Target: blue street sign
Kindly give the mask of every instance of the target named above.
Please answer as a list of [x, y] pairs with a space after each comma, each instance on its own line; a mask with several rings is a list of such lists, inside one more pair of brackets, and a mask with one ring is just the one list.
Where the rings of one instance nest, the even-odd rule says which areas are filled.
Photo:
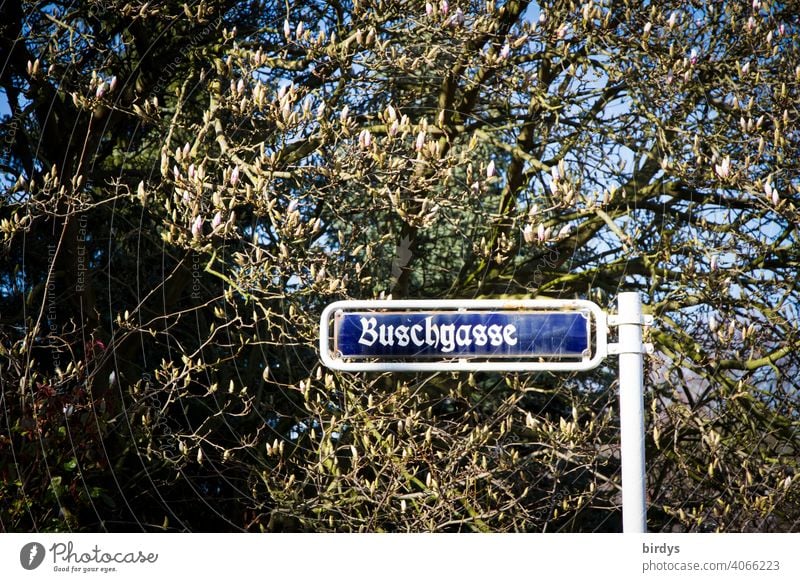
[[460, 358], [530, 358], [579, 359], [588, 357], [591, 342], [590, 315], [588, 311], [566, 312], [532, 311], [431, 311], [396, 312], [362, 311], [340, 312], [335, 315], [334, 332], [334, 351], [338, 358], [443, 359]]

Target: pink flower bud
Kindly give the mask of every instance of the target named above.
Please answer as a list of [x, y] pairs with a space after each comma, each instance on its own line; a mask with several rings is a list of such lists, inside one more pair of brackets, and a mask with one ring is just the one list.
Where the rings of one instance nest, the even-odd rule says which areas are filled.
[[668, 25], [670, 29], [674, 28], [677, 22], [677, 12], [673, 11], [670, 16], [668, 21]]
[[510, 47], [509, 43], [505, 43], [500, 52], [499, 57], [502, 61], [508, 58], [510, 54]]
[[531, 224], [527, 224], [523, 230], [523, 237], [526, 243], [531, 244], [534, 242], [535, 238], [533, 226]]
[[235, 166], [232, 171], [230, 177], [230, 184], [235, 187], [239, 180], [240, 175], [240, 171], [238, 166]]
[[427, 2], [425, 7], [426, 13], [426, 14], [429, 18], [433, 13], [434, 8], [430, 2]]
[[287, 40], [289, 40], [291, 36], [291, 27], [289, 22], [287, 18], [284, 22], [283, 29], [284, 35]]
[[443, 15], [447, 14], [449, 10], [449, 4], [447, 0], [442, 0], [440, 4], [440, 8]]
[[728, 178], [730, 174], [731, 164], [730, 156], [725, 156], [721, 163], [714, 166], [715, 171], [720, 178], [724, 179]]
[[96, 90], [96, 98], [99, 99], [103, 97], [106, 91], [106, 84], [103, 80], [98, 86]]
[[221, 212], [218, 211], [214, 216], [211, 224], [212, 230], [217, 230], [215, 229], [219, 228], [222, 223], [222, 217]]
[[487, 179], [493, 177], [495, 173], [495, 163], [492, 159], [487, 166], [486, 171], [486, 175]]
[[423, 130], [418, 133], [415, 143], [415, 149], [420, 152], [423, 148], [425, 144], [426, 134], [424, 130]]
[[193, 222], [191, 226], [191, 232], [194, 238], [198, 239], [202, 236], [203, 232], [203, 219], [201, 215], [198, 215]]
[[372, 137], [371, 133], [368, 129], [364, 129], [359, 135], [359, 144], [364, 150], [370, 147], [372, 141]]

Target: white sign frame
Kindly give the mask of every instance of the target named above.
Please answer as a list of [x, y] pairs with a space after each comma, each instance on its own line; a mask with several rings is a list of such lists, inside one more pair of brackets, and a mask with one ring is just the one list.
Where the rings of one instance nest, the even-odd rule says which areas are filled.
[[[608, 355], [608, 323], [606, 313], [596, 304], [588, 300], [530, 299], [511, 300], [497, 299], [480, 299], [468, 300], [450, 299], [446, 300], [345, 300], [332, 303], [323, 310], [320, 322], [320, 357], [324, 365], [333, 370], [357, 372], [382, 372], [489, 371], [521, 372], [538, 371], [586, 371], [597, 367]], [[590, 358], [573, 361], [478, 361], [467, 358], [448, 361], [368, 362], [337, 358], [331, 351], [330, 321], [337, 311], [360, 310], [375, 310], [397, 309], [404, 310], [500, 310], [509, 311], [525, 309], [530, 310], [555, 310], [563, 312], [589, 312], [593, 315], [594, 355]]]

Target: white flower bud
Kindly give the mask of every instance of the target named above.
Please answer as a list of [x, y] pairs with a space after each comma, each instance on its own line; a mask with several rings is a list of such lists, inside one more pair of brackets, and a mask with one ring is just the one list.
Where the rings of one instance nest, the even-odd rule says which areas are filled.
[[711, 313], [708, 317], [708, 329], [712, 332], [716, 331], [719, 327], [719, 323], [713, 313]]

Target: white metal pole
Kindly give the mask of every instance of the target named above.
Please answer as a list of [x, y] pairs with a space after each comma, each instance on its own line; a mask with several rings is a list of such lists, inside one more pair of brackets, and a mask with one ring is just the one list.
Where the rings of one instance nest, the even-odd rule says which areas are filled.
[[625, 292], [618, 295], [619, 365], [620, 396], [621, 450], [623, 533], [646, 533], [646, 485], [644, 428], [642, 314], [640, 295], [636, 292]]

